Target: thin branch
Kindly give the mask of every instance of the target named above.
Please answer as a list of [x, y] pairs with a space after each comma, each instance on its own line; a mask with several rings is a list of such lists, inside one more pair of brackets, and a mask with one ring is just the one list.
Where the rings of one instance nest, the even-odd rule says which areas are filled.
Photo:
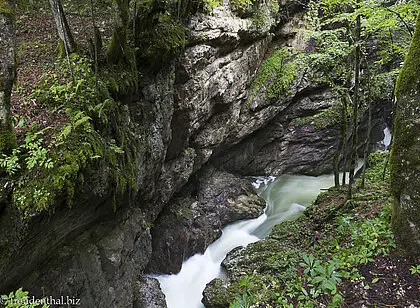
[[407, 23], [404, 19], [400, 14], [401, 13], [396, 12], [391, 9], [387, 7], [383, 7], [386, 8], [384, 9], [396, 15], [404, 25], [405, 27], [408, 31], [412, 39], [413, 35], [413, 32], [409, 25]]

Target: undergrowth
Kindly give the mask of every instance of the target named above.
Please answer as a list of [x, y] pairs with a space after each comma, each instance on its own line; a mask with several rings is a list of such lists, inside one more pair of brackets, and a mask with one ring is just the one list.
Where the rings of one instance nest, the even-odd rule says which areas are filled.
[[39, 130], [37, 126], [27, 127], [24, 141], [8, 155], [2, 154], [0, 158], [0, 171], [8, 177], [8, 181], [13, 187], [13, 202], [23, 215], [27, 217], [47, 209], [59, 199], [64, 200], [70, 207], [77, 187], [81, 187], [84, 182], [82, 170], [89, 164], [93, 165], [102, 158], [113, 170], [119, 170], [118, 166], [121, 161], [126, 162], [124, 176], [113, 178], [116, 188], [116, 193], [122, 193], [129, 185], [133, 185], [132, 167], [129, 159], [123, 150], [126, 141], [121, 130], [116, 134], [111, 135], [103, 134], [102, 131], [113, 130], [117, 131], [119, 114], [119, 104], [110, 94], [111, 85], [108, 79], [97, 79], [92, 66], [89, 60], [79, 55], [71, 54], [72, 71], [65, 61], [57, 63], [59, 73], [45, 76], [30, 96], [40, 104], [46, 104], [51, 110], [64, 109], [67, 118], [63, 125], [51, 126]]

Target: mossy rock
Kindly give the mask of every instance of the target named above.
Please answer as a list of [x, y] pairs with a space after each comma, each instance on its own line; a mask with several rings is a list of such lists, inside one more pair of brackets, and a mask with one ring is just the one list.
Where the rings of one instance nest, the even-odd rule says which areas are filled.
[[417, 21], [414, 36], [407, 55], [405, 59], [404, 63], [397, 80], [395, 95], [399, 97], [409, 94], [413, 94], [420, 91], [420, 14], [418, 14]]
[[222, 308], [229, 307], [230, 303], [232, 302], [234, 298], [233, 294], [230, 290], [226, 282], [219, 278], [213, 280], [208, 284], [203, 292], [204, 297], [203, 298], [203, 302], [206, 308]]
[[291, 84], [297, 77], [297, 66], [290, 58], [290, 54], [288, 49], [284, 48], [279, 50], [274, 50], [271, 56], [263, 62], [257, 73], [251, 86], [250, 104], [254, 99], [255, 97], [262, 94], [266, 100], [274, 99], [287, 93]]
[[150, 67], [155, 69], [159, 68], [173, 55], [182, 50], [187, 43], [187, 29], [178, 21], [169, 15], [165, 14], [161, 14], [157, 20], [156, 24], [145, 31], [137, 41], [139, 46], [138, 51], [140, 59], [138, 63], [147, 63]]
[[410, 253], [420, 255], [420, 179], [419, 175], [420, 171], [420, 63], [420, 14], [419, 14], [413, 39], [403, 66], [397, 81], [396, 90], [397, 103], [396, 108], [396, 116], [394, 122], [394, 142], [391, 153], [391, 185], [394, 198], [394, 206], [392, 223], [395, 236], [400, 247]]
[[17, 146], [15, 134], [11, 128], [0, 128], [0, 153], [8, 153], [14, 148]]

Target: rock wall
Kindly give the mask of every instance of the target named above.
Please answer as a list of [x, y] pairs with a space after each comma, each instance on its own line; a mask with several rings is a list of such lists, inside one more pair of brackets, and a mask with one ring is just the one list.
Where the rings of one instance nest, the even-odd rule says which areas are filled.
[[[263, 205], [251, 192], [244, 181], [219, 169], [245, 175], [280, 174], [286, 172], [302, 172], [316, 174], [330, 170], [330, 160], [337, 142], [338, 129], [330, 126], [320, 129], [312, 125], [293, 125], [293, 119], [317, 113], [331, 106], [331, 98], [325, 86], [313, 84], [302, 73], [293, 81], [286, 94], [267, 101], [263, 93], [256, 96], [249, 104], [249, 89], [258, 69], [270, 48], [274, 33], [281, 33], [280, 39], [293, 38], [293, 27], [284, 23], [304, 8], [299, 1], [280, 1], [280, 15], [275, 14], [268, 4], [260, 4], [258, 21], [251, 12], [234, 12], [226, 2], [207, 15], [197, 14], [190, 21], [191, 39], [184, 51], [159, 73], [144, 77], [137, 92], [124, 99], [125, 104], [120, 114], [130, 137], [129, 150], [134, 162], [135, 187], [116, 200], [110, 193], [109, 170], [99, 164], [86, 171], [84, 188], [79, 191], [72, 209], [60, 203], [49, 213], [42, 213], [23, 223], [15, 209], [5, 199], [0, 206], [0, 278], [0, 294], [22, 286], [36, 295], [69, 296], [81, 298], [83, 307], [164, 307], [162, 296], [156, 293], [156, 281], [142, 277], [144, 272], [177, 272], [184, 258], [201, 251], [219, 234], [222, 227], [237, 219], [255, 217], [261, 213]], [[179, 241], [186, 245], [180, 248]]]

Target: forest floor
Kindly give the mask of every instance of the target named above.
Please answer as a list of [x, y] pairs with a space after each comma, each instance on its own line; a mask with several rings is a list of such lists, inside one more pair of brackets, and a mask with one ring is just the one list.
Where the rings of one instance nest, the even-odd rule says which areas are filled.
[[[67, 61], [58, 57], [59, 53], [58, 46], [59, 40], [52, 15], [47, 8], [37, 8], [36, 9], [18, 10], [16, 21], [16, 33], [17, 55], [17, 79], [11, 97], [11, 109], [15, 132], [18, 142], [22, 142], [27, 131], [35, 129], [41, 130], [47, 127], [54, 127], [59, 128], [67, 122], [67, 116], [64, 108], [57, 108], [53, 109], [45, 104], [38, 101], [33, 95], [39, 85], [50, 76], [55, 75], [60, 76], [58, 61]], [[88, 40], [94, 35], [90, 15], [73, 13], [66, 15], [80, 53], [88, 55]], [[107, 16], [97, 15], [95, 21], [102, 35], [102, 39], [106, 42], [110, 40], [113, 20]]]
[[[53, 20], [48, 11], [41, 9], [36, 11], [20, 12], [17, 18], [17, 46], [18, 54], [17, 81], [12, 94], [12, 110], [16, 136], [20, 142], [24, 139], [25, 132], [34, 127], [39, 130], [52, 126], [57, 127], [66, 122], [67, 118], [65, 110], [48, 108], [33, 98], [32, 94], [38, 84], [49, 75], [58, 73], [56, 64], [58, 52], [58, 40]], [[344, 280], [340, 285], [344, 298], [344, 307], [420, 307], [420, 273], [411, 273], [412, 266], [420, 263], [419, 259], [403, 257], [394, 252], [389, 255], [375, 257], [374, 261], [358, 267], [359, 271], [365, 280]], [[92, 28], [90, 22], [90, 17], [72, 14], [69, 19], [72, 30], [81, 49], [87, 50], [87, 39], [92, 36]], [[104, 17], [97, 17], [98, 23], [105, 39], [109, 39], [112, 19]], [[367, 218], [377, 214], [372, 206], [369, 213], [359, 213]]]
[[[354, 308], [365, 307], [405, 307], [416, 308], [420, 307], [420, 267], [417, 273], [412, 272], [413, 267], [420, 264], [420, 258], [411, 256], [402, 256], [395, 250], [388, 255], [379, 255], [373, 258], [373, 261], [358, 266], [358, 271], [363, 278], [354, 280], [345, 279], [339, 284], [339, 288], [344, 297], [344, 303], [343, 307], [350, 307]], [[384, 199], [379, 199], [369, 206], [361, 204], [357, 207], [355, 215], [367, 220], [378, 216], [383, 207]], [[344, 194], [339, 196], [327, 199], [317, 205], [319, 211], [331, 204], [335, 204], [340, 208], [343, 204], [345, 200]]]
[[359, 267], [359, 272], [366, 280], [352, 281], [345, 281], [342, 286], [343, 292], [345, 296], [345, 307], [407, 307], [420, 307], [420, 274], [411, 274], [411, 267], [415, 264], [419, 264], [419, 259], [402, 257], [392, 253], [387, 256], [377, 256], [374, 261], [366, 264]]

